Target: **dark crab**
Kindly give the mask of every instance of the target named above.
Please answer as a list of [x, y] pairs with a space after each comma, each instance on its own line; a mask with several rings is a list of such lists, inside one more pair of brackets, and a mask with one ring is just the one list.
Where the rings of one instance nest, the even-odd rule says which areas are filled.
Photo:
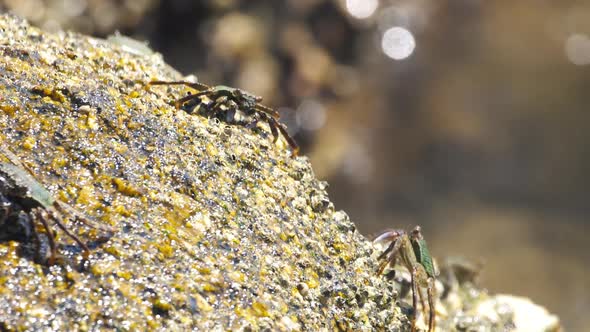
[[[110, 227], [96, 225], [87, 218], [67, 204], [54, 199], [50, 192], [31, 176], [15, 155], [3, 146], [0, 151], [10, 162], [0, 162], [0, 225], [6, 226], [9, 220], [20, 225], [25, 224], [29, 221], [40, 221], [46, 233], [50, 249], [50, 255], [47, 261], [49, 265], [53, 264], [57, 256], [57, 248], [53, 232], [48, 223], [51, 220], [83, 249], [86, 258], [90, 251], [89, 247], [77, 236], [69, 230], [63, 222], [64, 214], [79, 221], [90, 227], [100, 229], [109, 233], [113, 231]], [[37, 245], [35, 261], [46, 261], [41, 253], [42, 249], [39, 236], [36, 232], [34, 225], [30, 227], [21, 225], [20, 229], [25, 229], [25, 233], [32, 233], [36, 239]], [[25, 239], [31, 234], [24, 234]]]
[[432, 332], [435, 328], [435, 313], [434, 292], [435, 294], [434, 282], [436, 275], [434, 265], [425, 240], [422, 235], [420, 226], [416, 226], [408, 235], [404, 230], [390, 230], [383, 233], [376, 238], [373, 242], [390, 242], [389, 246], [384, 250], [378, 258], [380, 262], [378, 270], [379, 276], [388, 265], [393, 268], [399, 263], [405, 267], [411, 274], [412, 297], [414, 314], [412, 320], [412, 331], [416, 331], [416, 317], [418, 297], [419, 296], [425, 318], [426, 308], [422, 288], [427, 288], [429, 313], [428, 320], [428, 331]]
[[[279, 113], [269, 107], [260, 104], [262, 98], [249, 93], [243, 90], [222, 85], [215, 86], [211, 87], [202, 83], [194, 83], [183, 81], [150, 81], [147, 86], [156, 85], [184, 85], [199, 91], [199, 92], [184, 97], [179, 99], [174, 102], [176, 108], [179, 109], [186, 103], [197, 100], [199, 105], [204, 105], [207, 111], [217, 112], [221, 110], [226, 112], [226, 121], [231, 122], [236, 122], [237, 115], [241, 112], [245, 118], [250, 119], [249, 126], [255, 127], [258, 120], [263, 120], [267, 122], [273, 135], [273, 144], [279, 139], [279, 132], [283, 135], [292, 150], [292, 155], [295, 156], [299, 153], [299, 148], [296, 142], [288, 133], [285, 126], [279, 122]], [[207, 97], [211, 102], [206, 104], [202, 101], [201, 97]]]

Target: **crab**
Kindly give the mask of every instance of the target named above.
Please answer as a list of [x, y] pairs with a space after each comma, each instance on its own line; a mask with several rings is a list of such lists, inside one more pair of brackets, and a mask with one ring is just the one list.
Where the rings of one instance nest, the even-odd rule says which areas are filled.
[[435, 296], [435, 292], [434, 281], [437, 275], [435, 270], [434, 265], [425, 240], [422, 235], [420, 226], [416, 226], [408, 235], [404, 230], [389, 230], [379, 235], [374, 241], [374, 243], [389, 242], [388, 246], [378, 257], [379, 267], [377, 272], [380, 276], [388, 265], [393, 268], [399, 263], [405, 267], [411, 274], [412, 298], [413, 309], [412, 326], [412, 332], [416, 331], [416, 317], [418, 297], [419, 296], [425, 318], [426, 320], [426, 308], [422, 288], [427, 288], [429, 313], [428, 318], [428, 331], [431, 332], [435, 330], [435, 306], [434, 302]]
[[[70, 231], [63, 222], [65, 215], [77, 220], [92, 228], [100, 229], [107, 232], [112, 233], [113, 231], [110, 227], [97, 225], [79, 212], [66, 203], [56, 200], [48, 190], [30, 175], [31, 171], [22, 164], [14, 154], [5, 147], [1, 147], [0, 151], [10, 162], [0, 162], [0, 200], [2, 204], [0, 211], [0, 225], [4, 225], [10, 219], [21, 224], [25, 220], [33, 221], [38, 220], [45, 230], [50, 249], [50, 255], [47, 261], [49, 265], [53, 265], [57, 257], [57, 247], [53, 232], [49, 225], [49, 221], [53, 221], [63, 232], [71, 238], [82, 248], [84, 257], [88, 257], [90, 249], [79, 237]], [[37, 239], [36, 260], [44, 261], [40, 254], [42, 250], [38, 235], [33, 227], [25, 227], [27, 233], [33, 233]]]
[[[226, 111], [226, 122], [237, 122], [237, 115], [239, 114], [251, 120], [248, 126], [254, 128], [259, 120], [263, 120], [267, 122], [273, 136], [273, 144], [279, 139], [279, 131], [286, 140], [292, 150], [292, 156], [297, 156], [299, 151], [299, 147], [295, 141], [288, 133], [284, 124], [279, 122], [279, 113], [271, 108], [261, 104], [262, 97], [254, 95], [244, 90], [222, 85], [218, 85], [212, 87], [202, 83], [195, 83], [184, 81], [155, 81], [148, 82], [147, 86], [158, 85], [184, 85], [199, 91], [179, 99], [174, 102], [175, 107], [179, 109], [187, 102], [198, 100], [199, 105], [204, 105], [207, 111]], [[206, 104], [201, 97], [207, 97], [211, 102]]]

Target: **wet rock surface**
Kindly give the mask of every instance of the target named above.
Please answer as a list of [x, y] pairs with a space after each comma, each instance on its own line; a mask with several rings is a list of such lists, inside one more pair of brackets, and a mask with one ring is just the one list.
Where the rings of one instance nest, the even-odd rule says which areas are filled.
[[[50, 192], [97, 222], [117, 230], [107, 243], [94, 245], [88, 260], [84, 259], [78, 246], [55, 227], [61, 257], [58, 263], [50, 267], [36, 263], [21, 248], [31, 244], [14, 236], [0, 244], [1, 260], [0, 323], [10, 329], [111, 327], [119, 329], [170, 328], [231, 328], [315, 329], [338, 326], [357, 329], [400, 325], [392, 313], [393, 287], [373, 275], [372, 247], [358, 232], [345, 214], [324, 203], [326, 185], [315, 178], [306, 158], [292, 158], [287, 145], [281, 141], [273, 145], [272, 136], [264, 122], [252, 129], [176, 110], [167, 103], [188, 91], [182, 88], [154, 87], [148, 92], [143, 84], [153, 78], [178, 80], [181, 76], [164, 64], [159, 54], [138, 56], [106, 41], [67, 33], [53, 35], [44, 33], [9, 15], [1, 18], [0, 139]], [[101, 232], [67, 220], [68, 228], [91, 244]], [[378, 301], [369, 299], [370, 293], [388, 293]]]
[[[30, 237], [18, 235], [19, 229], [0, 222], [0, 329], [17, 330], [110, 328], [124, 330], [144, 329], [259, 330], [406, 330], [408, 326], [407, 309], [397, 306], [399, 285], [376, 274], [378, 251], [357, 230], [344, 212], [336, 210], [326, 197], [326, 183], [317, 180], [306, 157], [292, 158], [288, 146], [281, 138], [276, 144], [265, 122], [252, 129], [175, 109], [170, 102], [189, 91], [182, 87], [144, 87], [151, 79], [174, 80], [183, 78], [155, 53], [126, 51], [120, 45], [71, 33], [47, 34], [12, 16], [0, 16], [0, 140], [54, 197], [80, 211], [96, 223], [117, 230], [104, 244], [101, 231], [64, 218], [64, 223], [91, 247], [91, 255], [84, 259], [81, 248], [53, 224], [60, 255], [56, 265], [38, 264], [32, 259]], [[465, 308], [460, 296], [450, 311], [446, 302], [440, 302], [439, 327], [458, 328], [454, 317]], [[482, 300], [489, 298], [482, 290], [476, 290]]]

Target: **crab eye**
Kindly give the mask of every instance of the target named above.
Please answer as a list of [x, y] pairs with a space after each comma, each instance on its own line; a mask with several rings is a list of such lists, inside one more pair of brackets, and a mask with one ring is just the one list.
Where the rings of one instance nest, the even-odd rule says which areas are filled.
[[259, 96], [255, 96], [255, 98], [254, 98], [256, 102], [260, 102], [264, 99], [263, 98]]

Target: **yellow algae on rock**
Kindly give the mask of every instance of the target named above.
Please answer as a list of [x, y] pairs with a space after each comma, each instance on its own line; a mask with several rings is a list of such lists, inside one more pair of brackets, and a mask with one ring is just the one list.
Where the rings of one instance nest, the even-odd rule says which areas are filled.
[[252, 304], [252, 308], [253, 312], [256, 316], [263, 317], [269, 317], [270, 315], [267, 305], [261, 302], [255, 302]]
[[117, 178], [113, 178], [112, 182], [116, 187], [118, 191], [125, 195], [130, 196], [137, 197], [142, 195], [142, 194], [141, 190], [137, 188], [129, 182], [124, 180], [125, 179]]
[[22, 147], [27, 150], [31, 150], [35, 148], [36, 144], [36, 142], [35, 138], [31, 137], [26, 137], [22, 142]]

